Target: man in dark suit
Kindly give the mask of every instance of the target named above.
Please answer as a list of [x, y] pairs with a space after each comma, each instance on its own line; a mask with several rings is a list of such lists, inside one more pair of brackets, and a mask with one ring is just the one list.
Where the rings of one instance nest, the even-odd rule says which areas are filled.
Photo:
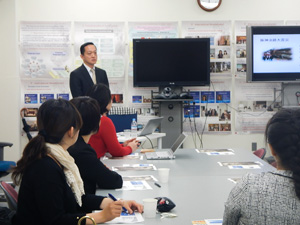
[[81, 57], [83, 61], [83, 65], [71, 72], [70, 77], [70, 88], [73, 98], [86, 95], [87, 91], [95, 84], [98, 83], [102, 83], [108, 86], [109, 87], [108, 79], [107, 76], [106, 71], [99, 68], [95, 67], [95, 65], [97, 61], [97, 50], [95, 45], [91, 42], [87, 42], [80, 47]]

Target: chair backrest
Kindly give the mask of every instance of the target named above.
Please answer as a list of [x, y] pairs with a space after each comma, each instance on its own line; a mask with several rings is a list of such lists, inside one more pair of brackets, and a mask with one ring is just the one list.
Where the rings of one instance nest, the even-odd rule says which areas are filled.
[[9, 169], [10, 171], [11, 167], [16, 166], [16, 163], [12, 161], [0, 161], [0, 177], [7, 176], [5, 175], [9, 174]]
[[260, 148], [262, 149], [259, 149], [253, 152], [253, 154], [254, 154], [258, 157], [262, 159], [265, 157], [266, 153], [266, 149], [264, 148]]
[[6, 146], [10, 147], [14, 144], [6, 142], [0, 142], [0, 177], [5, 176], [8, 174], [9, 174], [9, 169], [14, 166], [16, 165], [16, 163], [12, 161], [4, 161], [4, 154], [3, 150]]
[[3, 181], [1, 181], [0, 184], [0, 186], [4, 193], [8, 204], [8, 207], [12, 210], [17, 210], [17, 204], [18, 194], [16, 190], [9, 184]]
[[277, 168], [277, 162], [275, 161], [271, 163], [272, 166], [276, 168]]
[[13, 144], [12, 143], [4, 142], [0, 142], [0, 161], [3, 161], [4, 156], [3, 155], [3, 148], [7, 146], [11, 147]]

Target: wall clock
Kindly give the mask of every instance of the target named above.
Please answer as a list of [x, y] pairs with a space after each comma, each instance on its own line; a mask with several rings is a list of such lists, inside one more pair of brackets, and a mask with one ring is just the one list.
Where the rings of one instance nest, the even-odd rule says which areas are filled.
[[210, 12], [216, 10], [221, 4], [222, 0], [197, 0], [199, 6], [204, 10]]

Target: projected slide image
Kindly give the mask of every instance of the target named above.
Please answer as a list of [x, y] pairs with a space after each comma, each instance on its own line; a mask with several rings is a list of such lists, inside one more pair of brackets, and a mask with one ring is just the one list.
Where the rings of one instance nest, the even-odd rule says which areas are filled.
[[292, 60], [292, 49], [290, 48], [285, 48], [281, 49], [271, 49], [264, 52], [263, 53], [262, 59], [265, 60], [274, 60], [272, 59], [281, 60]]
[[299, 62], [300, 56], [300, 34], [274, 34], [270, 35], [264, 34], [266, 35], [253, 35], [253, 73], [300, 73], [300, 66]]

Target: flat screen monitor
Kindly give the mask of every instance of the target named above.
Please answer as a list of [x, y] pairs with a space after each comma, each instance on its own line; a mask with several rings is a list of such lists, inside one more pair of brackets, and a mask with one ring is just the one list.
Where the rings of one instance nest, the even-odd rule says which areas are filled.
[[300, 82], [300, 26], [254, 26], [250, 27], [247, 27], [247, 82]]
[[209, 86], [210, 82], [210, 42], [209, 38], [189, 39], [178, 38], [176, 39], [133, 39], [133, 75], [134, 87], [156, 87], [179, 86]]

